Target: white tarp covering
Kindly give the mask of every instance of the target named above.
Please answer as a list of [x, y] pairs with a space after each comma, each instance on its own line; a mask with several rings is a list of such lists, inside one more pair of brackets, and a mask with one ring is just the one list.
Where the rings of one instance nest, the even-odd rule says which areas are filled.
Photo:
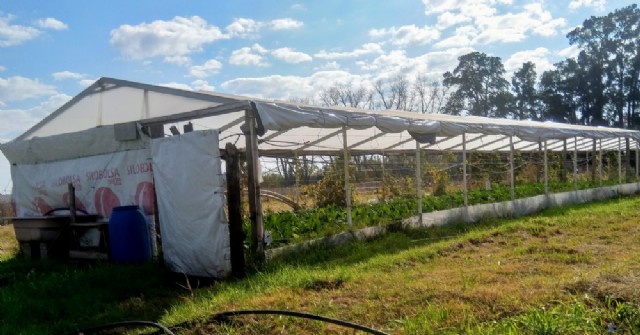
[[11, 169], [13, 184], [13, 198], [16, 203], [16, 213], [18, 217], [40, 216], [55, 208], [69, 207], [68, 183], [74, 184], [76, 199], [76, 207], [92, 214], [97, 214], [108, 219], [113, 207], [124, 205], [137, 205], [148, 215], [152, 215], [154, 210], [154, 191], [150, 150], [142, 149], [107, 154], [40, 164], [25, 164], [13, 165]]
[[224, 190], [220, 154], [218, 148], [218, 133], [214, 130], [187, 133], [183, 135], [152, 140], [152, 151], [157, 194], [164, 260], [173, 271], [190, 275], [210, 277], [222, 277], [231, 271], [229, 232], [224, 210]]

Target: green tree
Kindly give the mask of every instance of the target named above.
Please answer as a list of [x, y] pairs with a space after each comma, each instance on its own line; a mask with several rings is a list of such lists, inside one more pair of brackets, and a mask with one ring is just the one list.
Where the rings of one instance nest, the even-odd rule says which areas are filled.
[[515, 72], [511, 79], [512, 89], [514, 93], [515, 107], [512, 117], [521, 120], [525, 119], [540, 120], [542, 115], [539, 115], [539, 100], [538, 93], [536, 89], [536, 82], [537, 74], [535, 70], [535, 64], [531, 62], [525, 62], [519, 70]]
[[567, 35], [571, 44], [577, 45], [581, 50], [578, 61], [586, 74], [584, 83], [589, 85], [581, 99], [585, 123], [593, 125], [602, 124], [612, 124], [618, 126], [633, 126], [636, 118], [636, 109], [638, 105], [638, 75], [640, 71], [640, 11], [635, 3], [601, 17], [592, 17], [584, 21], [582, 25], [576, 28]]
[[445, 113], [459, 115], [462, 110], [468, 110], [471, 115], [492, 117], [499, 116], [505, 116], [511, 105], [512, 98], [508, 90], [508, 81], [504, 79], [505, 69], [499, 57], [492, 57], [480, 52], [473, 52], [458, 57], [459, 63], [453, 72], [446, 72], [443, 76], [443, 86], [450, 88], [455, 88], [444, 108]]

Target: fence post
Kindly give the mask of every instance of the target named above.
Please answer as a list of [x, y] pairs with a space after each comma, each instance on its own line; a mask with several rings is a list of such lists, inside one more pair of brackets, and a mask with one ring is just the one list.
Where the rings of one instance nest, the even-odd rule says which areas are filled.
[[[602, 172], [603, 158], [602, 143], [602, 139], [598, 139], [599, 145], [599, 155], [598, 166], [599, 182], [599, 186], [602, 187], [603, 179]], [[593, 142], [594, 152], [595, 150], [596, 145], [596, 141], [594, 138]], [[594, 157], [595, 159], [595, 154]], [[595, 173], [595, 168], [594, 171]]]
[[351, 196], [351, 191], [349, 179], [349, 157], [347, 141], [347, 127], [343, 126], [342, 132], [343, 138], [344, 160], [344, 167], [345, 197], [347, 212], [347, 221], [349, 229], [353, 228], [352, 227], [352, 219]]
[[422, 189], [421, 166], [421, 149], [420, 144], [416, 139], [416, 150], [415, 154], [416, 166], [416, 180], [417, 202], [417, 207], [418, 211], [419, 223], [422, 224], [422, 200], [423, 194]]
[[230, 258], [232, 274], [235, 278], [245, 277], [244, 240], [244, 234], [242, 228], [242, 205], [239, 156], [237, 148], [231, 143], [227, 143], [225, 147], [226, 174], [227, 188], [227, 202], [229, 222], [230, 250]]
[[467, 173], [467, 162], [466, 141], [466, 133], [462, 133], [462, 145], [463, 153], [462, 151], [463, 167], [463, 204], [465, 208], [468, 206], [468, 194]]
[[510, 152], [510, 182], [511, 200], [514, 201], [515, 199], [515, 173], [514, 168], [515, 170], [514, 163], [514, 151], [513, 136], [509, 136]]
[[577, 137], [574, 137], [574, 144], [573, 163], [573, 172], [574, 190], [577, 191], [578, 189], [578, 182], [577, 175], [578, 165], [577, 167], [578, 159], [577, 139]]
[[544, 181], [545, 191], [545, 195], [549, 196], [549, 185], [548, 180], [549, 182], [548, 169], [548, 159], [547, 144], [547, 140], [545, 140], [544, 143]]
[[264, 239], [264, 227], [261, 198], [260, 195], [260, 186], [258, 178], [260, 172], [258, 162], [259, 158], [257, 134], [255, 129], [256, 125], [254, 112], [256, 111], [255, 107], [245, 111], [245, 123], [248, 127], [248, 134], [246, 134], [246, 157], [248, 176], [248, 188], [252, 238], [251, 239], [251, 251], [256, 261], [261, 262], [265, 260]]

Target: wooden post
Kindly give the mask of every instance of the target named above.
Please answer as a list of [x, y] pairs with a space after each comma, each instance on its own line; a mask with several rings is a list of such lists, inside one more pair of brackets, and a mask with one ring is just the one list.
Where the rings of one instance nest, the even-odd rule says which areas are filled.
[[567, 159], [567, 139], [563, 139], [563, 147], [562, 158], [562, 162], [561, 166], [562, 166], [559, 177], [560, 177], [560, 181], [564, 183], [565, 182], [567, 181], [567, 177], [566, 175], [568, 168], [569, 170], [566, 157]]
[[548, 169], [548, 159], [547, 144], [547, 140], [545, 140], [544, 143], [544, 179], [545, 195], [549, 195], [549, 185], [548, 180], [549, 182]]
[[76, 199], [75, 192], [75, 188], [72, 183], [68, 183], [68, 197], [69, 201], [70, 219], [70, 223], [76, 223], [76, 204], [75, 197]]
[[248, 134], [245, 134], [246, 144], [246, 157], [248, 177], [249, 211], [250, 211], [251, 229], [252, 234], [251, 239], [251, 251], [256, 261], [261, 262], [265, 260], [264, 245], [264, 228], [262, 208], [260, 193], [260, 187], [258, 179], [259, 171], [258, 158], [259, 160], [258, 146], [254, 109], [245, 110], [245, 123], [248, 128]]
[[242, 228], [242, 203], [241, 190], [240, 173], [239, 154], [237, 148], [231, 143], [227, 143], [225, 147], [226, 174], [227, 190], [227, 200], [229, 223], [230, 247], [230, 258], [232, 271], [232, 275], [237, 278], [245, 277], [244, 240], [245, 237]]

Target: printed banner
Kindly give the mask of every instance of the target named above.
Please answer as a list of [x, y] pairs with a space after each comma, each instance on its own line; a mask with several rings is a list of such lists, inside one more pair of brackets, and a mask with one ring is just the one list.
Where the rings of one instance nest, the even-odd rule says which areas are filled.
[[111, 215], [112, 208], [124, 205], [138, 205], [148, 215], [154, 215], [154, 195], [152, 163], [150, 149], [127, 151], [49, 163], [12, 166], [11, 171], [14, 185], [13, 196], [16, 206], [16, 216], [21, 217], [41, 216], [57, 208], [68, 208], [70, 202], [68, 190], [69, 182], [75, 187], [76, 207], [90, 214], [97, 214], [106, 219]]

